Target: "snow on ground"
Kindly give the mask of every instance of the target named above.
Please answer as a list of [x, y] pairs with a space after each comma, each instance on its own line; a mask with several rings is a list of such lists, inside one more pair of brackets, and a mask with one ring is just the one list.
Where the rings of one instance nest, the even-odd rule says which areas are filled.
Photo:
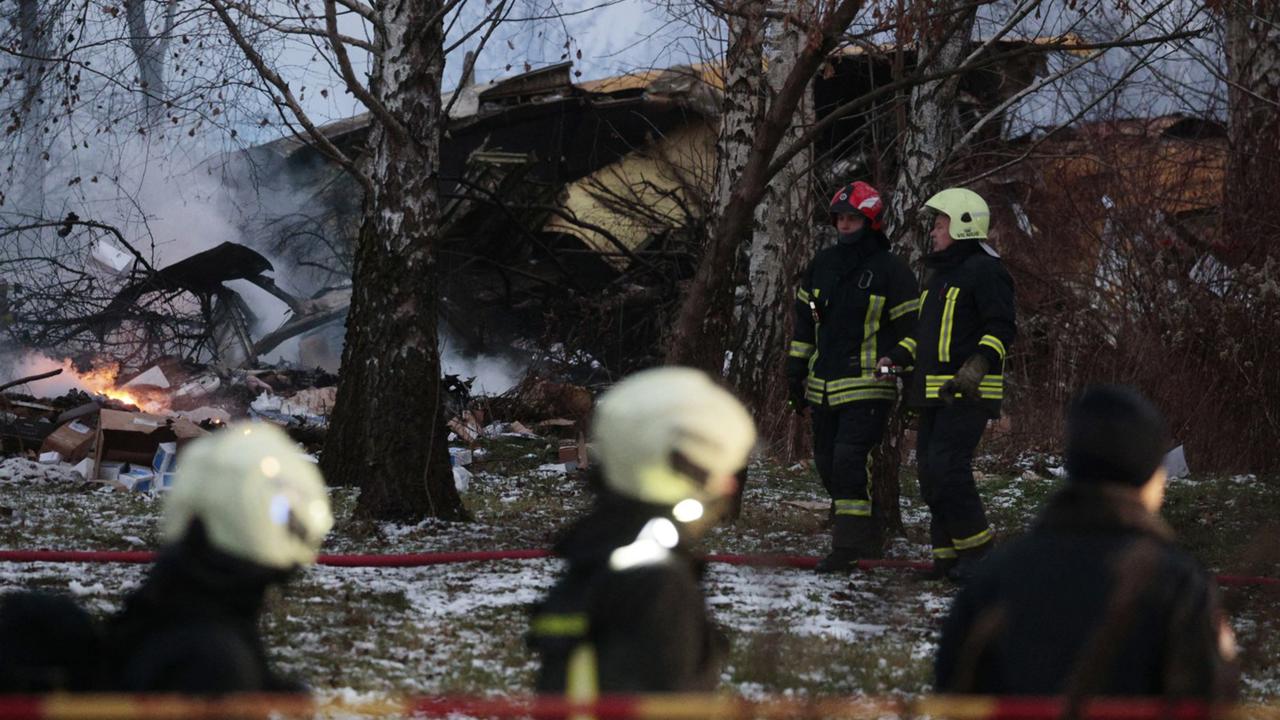
[[[357, 702], [403, 693], [511, 694], [530, 690], [536, 662], [523, 643], [529, 609], [553, 583], [562, 564], [555, 559], [405, 568], [312, 568], [268, 600], [262, 628], [273, 658], [283, 671], [309, 681], [323, 699]], [[917, 581], [901, 571], [883, 570], [838, 578], [790, 569], [710, 565], [704, 580], [711, 613], [731, 641], [731, 653], [723, 675], [724, 688], [748, 698], [771, 694], [919, 693], [928, 691], [937, 628], [954, 592], [945, 585]], [[332, 495], [339, 524], [323, 552], [408, 552], [547, 547], [560, 527], [587, 509], [591, 494], [575, 476], [543, 471], [549, 449], [526, 439], [510, 439], [503, 461], [477, 468], [465, 500], [476, 522], [362, 523], [351, 519], [355, 491], [337, 488]], [[161, 498], [109, 490], [73, 475], [68, 467], [12, 458], [0, 462], [0, 548], [132, 549], [157, 547]], [[710, 552], [821, 554], [828, 548], [823, 492], [804, 466], [788, 469], [753, 467], [741, 518], [735, 525], [714, 530], [705, 543]], [[1238, 523], [1245, 509], [1265, 515], [1267, 484], [1252, 476], [1183, 482], [1171, 488], [1171, 517], [1203, 555], [1222, 566], [1242, 551], [1220, 543], [1252, 533], [1204, 512], [1202, 506], [1231, 509], [1221, 515]], [[100, 617], [112, 613], [144, 577], [146, 566], [0, 562], [0, 591], [35, 589], [71, 594]], [[1280, 644], [1280, 601], [1272, 591], [1230, 590], [1225, 593], [1245, 657], [1245, 696], [1260, 699], [1280, 696], [1280, 672], [1271, 661]], [[1051, 477], [1055, 458], [1034, 458], [999, 472], [989, 468], [978, 480], [995, 524], [1008, 536], [1023, 527], [1058, 481]], [[904, 477], [903, 516], [908, 536], [891, 541], [890, 557], [927, 558], [927, 509], [916, 499], [914, 478]]]

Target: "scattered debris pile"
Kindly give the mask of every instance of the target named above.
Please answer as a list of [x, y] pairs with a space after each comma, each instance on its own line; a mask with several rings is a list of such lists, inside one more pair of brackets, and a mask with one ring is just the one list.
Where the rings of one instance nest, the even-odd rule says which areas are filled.
[[101, 482], [126, 490], [153, 491], [168, 489], [179, 450], [186, 443], [238, 418], [251, 417], [283, 426], [308, 451], [319, 450], [336, 395], [336, 376], [320, 371], [280, 367], [227, 370], [200, 366], [169, 357], [131, 376], [120, 376], [115, 366], [88, 367], [82, 371], [70, 359], [60, 368], [10, 382], [7, 387], [38, 386], [39, 381], [67, 374], [80, 387], [55, 398], [39, 398], [26, 394], [0, 393], [0, 453], [30, 456], [45, 464], [68, 463], [86, 480]]
[[[87, 481], [99, 482], [124, 490], [151, 492], [168, 489], [181, 446], [238, 418], [252, 418], [280, 425], [311, 454], [320, 451], [337, 395], [337, 376], [325, 372], [284, 367], [226, 370], [168, 358], [132, 375], [120, 375], [115, 367], [86, 365], [82, 370], [69, 360], [60, 368], [10, 382], [6, 387], [39, 388], [39, 382], [66, 374], [82, 387], [51, 398], [0, 391], [0, 454], [23, 456], [43, 464], [67, 463]], [[500, 438], [537, 445], [545, 451], [544, 472], [566, 474], [588, 467], [587, 424], [594, 400], [591, 389], [532, 374], [502, 396], [471, 396], [472, 378], [445, 376], [451, 461], [458, 490], [466, 491], [471, 478], [469, 467], [486, 462], [486, 442]]]

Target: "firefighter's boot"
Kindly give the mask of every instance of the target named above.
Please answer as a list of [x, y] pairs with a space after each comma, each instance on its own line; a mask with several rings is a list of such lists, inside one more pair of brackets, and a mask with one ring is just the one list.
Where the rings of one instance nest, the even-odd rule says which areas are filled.
[[834, 520], [832, 550], [830, 554], [819, 562], [815, 569], [819, 573], [847, 572], [855, 568], [859, 559], [877, 559], [883, 557], [883, 543], [878, 524], [872, 517], [837, 515]]
[[953, 565], [946, 572], [946, 577], [957, 584], [964, 585], [973, 579], [979, 567], [982, 560], [992, 548], [993, 542], [987, 542], [977, 547], [958, 551], [958, 557]]

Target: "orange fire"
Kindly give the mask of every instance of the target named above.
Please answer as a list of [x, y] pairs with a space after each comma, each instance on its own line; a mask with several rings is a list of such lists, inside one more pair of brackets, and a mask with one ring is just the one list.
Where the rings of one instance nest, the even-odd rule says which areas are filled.
[[117, 378], [119, 374], [119, 366], [113, 363], [101, 365], [87, 372], [76, 372], [69, 360], [64, 362], [64, 371], [72, 376], [83, 389], [91, 394], [103, 396], [124, 403], [133, 405], [147, 412], [162, 412], [168, 409], [167, 397], [164, 393], [151, 391], [144, 387], [126, 388], [117, 387]]

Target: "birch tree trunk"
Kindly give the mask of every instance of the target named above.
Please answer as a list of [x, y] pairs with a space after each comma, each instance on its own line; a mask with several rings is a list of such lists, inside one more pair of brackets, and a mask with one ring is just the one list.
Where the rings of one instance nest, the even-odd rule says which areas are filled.
[[372, 123], [365, 170], [370, 181], [354, 261], [353, 291], [337, 398], [322, 459], [324, 472], [333, 481], [359, 485], [361, 491], [356, 514], [369, 519], [412, 520], [428, 516], [455, 520], [466, 517], [449, 468], [437, 333], [438, 285], [435, 243], [438, 237], [439, 201], [435, 174], [439, 161], [443, 32], [441, 0], [388, 0], [374, 6], [384, 32], [382, 52], [375, 55], [370, 93], [406, 131], [403, 135], [379, 122]]
[[167, 91], [165, 73], [168, 42], [173, 30], [177, 0], [166, 0], [165, 5], [165, 20], [163, 28], [157, 34], [153, 35], [146, 13], [146, 0], [124, 0], [123, 5], [130, 45], [136, 61], [143, 91], [142, 95], [147, 127], [153, 127], [164, 118], [164, 98]]
[[[940, 189], [945, 161], [951, 154], [959, 135], [957, 101], [960, 75], [919, 83], [912, 88], [905, 126], [902, 130], [898, 151], [898, 174], [887, 212], [888, 232], [898, 252], [907, 252], [914, 268], [928, 251], [929, 218], [920, 211], [924, 201]], [[935, 58], [929, 67], [929, 73], [939, 73], [958, 67], [965, 57], [976, 18], [976, 7], [961, 0], [930, 3], [932, 13], [943, 14], [947, 6], [968, 8], [947, 16], [947, 28], [922, 27], [918, 55], [920, 59]]]
[[[906, 254], [912, 266], [919, 272], [922, 260], [929, 248], [929, 216], [920, 211], [925, 201], [942, 187], [945, 163], [960, 136], [959, 117], [956, 106], [960, 75], [922, 83], [913, 87], [898, 150], [898, 176], [887, 209], [887, 232], [893, 243], [895, 252]], [[906, 430], [906, 422], [900, 409], [891, 416], [883, 441], [872, 453], [873, 508], [883, 527], [891, 533], [901, 533], [903, 528], [900, 509], [902, 448]], [[976, 5], [950, 16], [945, 35], [936, 28], [922, 28], [917, 58], [935, 58], [929, 68], [929, 73], [939, 73], [958, 67], [965, 58], [976, 17]], [[946, 10], [943, 3], [933, 4], [933, 13]], [[959, 7], [965, 0], [948, 0], [952, 7]]]
[[42, 154], [44, 150], [43, 128], [48, 117], [42, 102], [44, 75], [50, 64], [40, 59], [48, 56], [48, 29], [41, 26], [40, 0], [18, 0], [18, 21], [21, 50], [26, 56], [20, 64], [23, 83], [21, 99], [18, 109], [22, 131], [18, 144], [18, 173], [12, 176], [17, 205], [25, 212], [38, 217], [44, 213], [46, 167]]
[[812, 77], [863, 5], [863, 0], [841, 0], [833, 6], [823, 3], [824, 14], [800, 25], [806, 38], [795, 63], [755, 124], [750, 151], [733, 190], [723, 202], [723, 210], [714, 223], [696, 273], [686, 289], [668, 346], [667, 362], [700, 368], [714, 374], [723, 373], [725, 356], [733, 339], [735, 277], [725, 271], [735, 268], [743, 243], [749, 240], [755, 224], [755, 209], [765, 194], [771, 180], [770, 165], [792, 124], [792, 116], [802, 100], [808, 96]]
[[[812, 196], [809, 168], [813, 156], [810, 148], [796, 155], [781, 173], [770, 182], [757, 209], [756, 224], [745, 252], [746, 284], [739, 293], [729, 381], [754, 410], [764, 436], [777, 438], [790, 432], [792, 415], [786, 411], [786, 383], [784, 373], [785, 345], [790, 332], [795, 279], [805, 261], [813, 255]], [[797, 23], [776, 23], [765, 29], [766, 54], [765, 97], [773, 100], [798, 58], [806, 37]], [[794, 142], [802, 129], [814, 121], [812, 94], [807, 92], [798, 104], [783, 143]]]
[[1280, 232], [1280, 206], [1274, 199], [1275, 188], [1280, 186], [1280, 4], [1271, 0], [1229, 0], [1226, 7], [1227, 16], [1226, 51], [1229, 75], [1229, 152], [1224, 199], [1222, 236], [1230, 256], [1237, 260], [1260, 264], [1267, 256], [1276, 254], [1274, 243]]

